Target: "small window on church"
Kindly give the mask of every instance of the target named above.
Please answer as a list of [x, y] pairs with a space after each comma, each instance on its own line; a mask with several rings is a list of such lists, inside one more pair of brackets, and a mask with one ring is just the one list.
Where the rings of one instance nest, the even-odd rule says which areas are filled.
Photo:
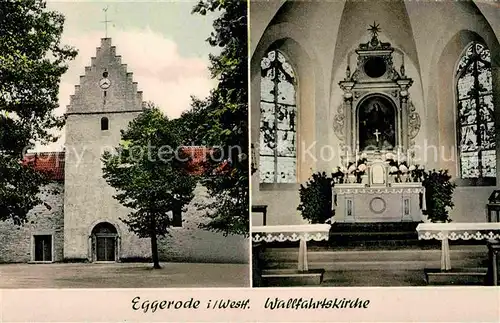
[[295, 74], [291, 65], [281, 52], [272, 49], [261, 61], [261, 72], [260, 129], [259, 170], [261, 183], [296, 183], [296, 121], [297, 117], [296, 96], [296, 83]]
[[494, 110], [492, 90], [491, 57], [490, 50], [480, 43], [472, 43], [465, 51], [459, 62], [457, 69], [457, 120], [458, 146], [461, 178], [473, 178], [496, 177], [496, 155]]
[[101, 119], [101, 130], [109, 130], [109, 122], [108, 118], [104, 117], [102, 118]]

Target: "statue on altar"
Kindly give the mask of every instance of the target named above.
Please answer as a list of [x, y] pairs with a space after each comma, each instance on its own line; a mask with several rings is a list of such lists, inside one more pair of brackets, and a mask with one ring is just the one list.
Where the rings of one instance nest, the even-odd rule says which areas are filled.
[[370, 97], [360, 104], [359, 111], [359, 149], [362, 151], [368, 150], [385, 151], [394, 149], [396, 140], [395, 123], [395, 110], [392, 103], [387, 99], [382, 96], [377, 95]]

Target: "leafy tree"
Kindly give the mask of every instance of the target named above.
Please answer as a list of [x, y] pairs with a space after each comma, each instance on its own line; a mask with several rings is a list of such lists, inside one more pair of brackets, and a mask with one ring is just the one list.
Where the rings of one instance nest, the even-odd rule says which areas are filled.
[[205, 101], [200, 100], [194, 97], [192, 97], [191, 109], [187, 110], [182, 113], [180, 118], [171, 120], [173, 121], [183, 144], [187, 146], [205, 146], [205, 140], [208, 124], [208, 119], [206, 105]]
[[157, 244], [158, 237], [165, 236], [168, 232], [171, 222], [168, 213], [175, 213], [180, 211], [192, 200], [196, 181], [188, 172], [186, 165], [190, 157], [180, 148], [180, 142], [174, 124], [163, 115], [158, 108], [150, 104], [148, 108], [136, 118], [122, 134], [122, 140], [115, 154], [104, 152], [102, 159], [104, 163], [104, 177], [109, 184], [116, 189], [117, 193], [114, 197], [123, 205], [131, 209], [127, 218], [121, 219], [129, 228], [133, 232], [142, 238], [150, 238], [153, 263], [154, 268], [160, 268]]
[[61, 14], [46, 9], [45, 1], [38, 0], [12, 0], [10, 1], [0, 1], [0, 126], [2, 130], [0, 134], [0, 220], [12, 219], [18, 225], [25, 223], [28, 211], [42, 202], [37, 196], [41, 186], [48, 183], [48, 177], [34, 170], [30, 163], [20, 163], [24, 153], [37, 141], [43, 144], [56, 141], [56, 137], [51, 133], [51, 129], [60, 129], [63, 125], [63, 118], [54, 116], [53, 112], [58, 106], [58, 95], [60, 78], [67, 70], [67, 62], [76, 56], [76, 50], [61, 44], [61, 35], [63, 31], [64, 18]]
[[[194, 111], [201, 110], [205, 111], [206, 118], [198, 134], [203, 136], [204, 142], [213, 149], [207, 161], [206, 170], [202, 182], [214, 200], [208, 207], [212, 210], [207, 215], [210, 220], [200, 226], [206, 229], [221, 232], [225, 234], [248, 234], [249, 226], [249, 189], [248, 128], [247, 35], [247, 1], [200, 0], [194, 8], [193, 13], [205, 15], [209, 12], [220, 12], [220, 16], [214, 20], [213, 25], [214, 29], [207, 41], [212, 46], [221, 50], [219, 55], [210, 55], [210, 70], [212, 77], [218, 81], [217, 86], [206, 100], [193, 102]], [[221, 159], [224, 165], [221, 169]]]

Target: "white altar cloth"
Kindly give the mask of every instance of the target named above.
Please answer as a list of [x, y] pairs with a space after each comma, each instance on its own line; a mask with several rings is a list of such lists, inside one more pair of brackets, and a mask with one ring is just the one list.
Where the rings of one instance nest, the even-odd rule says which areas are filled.
[[307, 250], [307, 242], [312, 240], [317, 241], [328, 240], [331, 224], [305, 224], [303, 225], [286, 225], [264, 226], [252, 226], [252, 241], [255, 242], [279, 242], [292, 241], [290, 242], [300, 241], [299, 247], [298, 270], [301, 271], [308, 271]]
[[441, 240], [442, 247], [441, 258], [441, 270], [450, 270], [451, 268], [450, 252], [449, 247], [449, 240], [472, 240], [470, 239], [480, 240], [500, 239], [500, 223], [455, 223], [422, 223], [417, 226], [418, 237], [422, 240], [430, 240], [432, 239]]

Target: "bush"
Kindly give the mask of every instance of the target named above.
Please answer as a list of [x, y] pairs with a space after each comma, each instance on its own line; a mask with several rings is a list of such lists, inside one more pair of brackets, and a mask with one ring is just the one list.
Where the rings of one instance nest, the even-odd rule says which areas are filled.
[[302, 212], [302, 217], [313, 224], [320, 223], [324, 223], [334, 215], [334, 211], [332, 208], [332, 189], [334, 185], [334, 181], [332, 177], [327, 176], [325, 172], [313, 174], [305, 186], [301, 184], [299, 192], [300, 194], [300, 203], [297, 209]]
[[447, 170], [439, 170], [441, 171], [432, 170], [424, 174], [424, 179], [422, 183], [425, 188], [426, 209], [423, 213], [428, 217], [431, 222], [451, 222], [449, 216], [449, 212], [454, 206], [452, 198], [456, 184], [451, 182], [451, 176], [449, 175]]

